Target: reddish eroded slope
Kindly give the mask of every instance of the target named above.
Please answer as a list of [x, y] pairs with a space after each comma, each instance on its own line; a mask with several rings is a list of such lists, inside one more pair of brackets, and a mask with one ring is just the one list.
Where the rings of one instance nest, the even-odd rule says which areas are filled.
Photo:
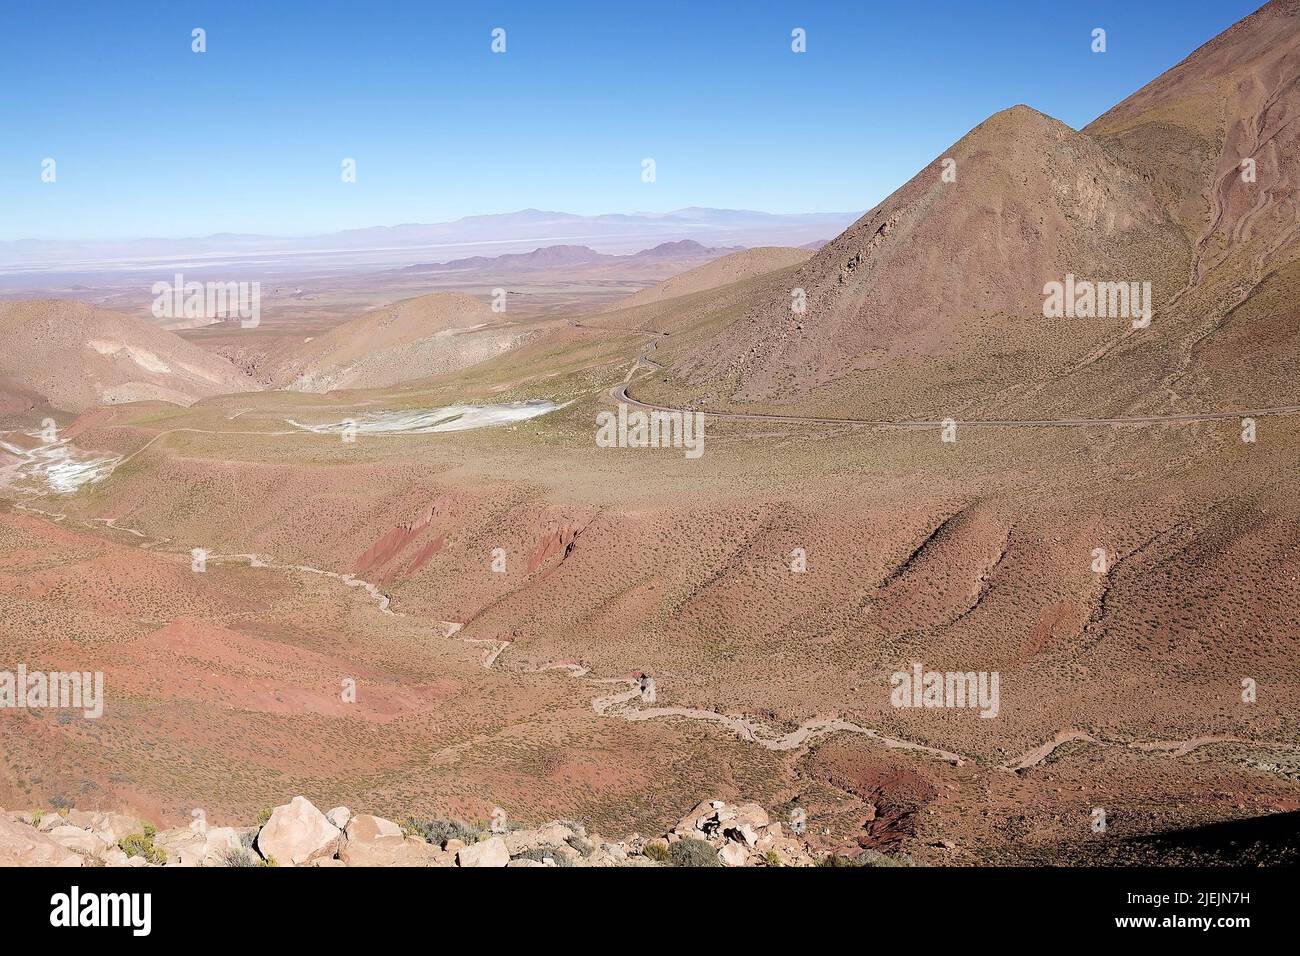
[[1281, 404], [1294, 401], [1295, 363], [1286, 359], [1300, 349], [1294, 306], [1300, 235], [1300, 2], [1275, 0], [1209, 42], [1166, 73], [1098, 118], [1084, 130], [1124, 163], [1149, 178], [1195, 248], [1169, 309], [1181, 322], [1160, 349], [1165, 356], [1160, 385], [1178, 399], [1218, 405]]

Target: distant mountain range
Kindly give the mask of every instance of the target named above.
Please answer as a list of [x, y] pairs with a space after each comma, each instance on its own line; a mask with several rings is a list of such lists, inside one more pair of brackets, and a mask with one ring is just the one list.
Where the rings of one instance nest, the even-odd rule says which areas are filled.
[[398, 270], [405, 273], [438, 272], [469, 270], [492, 267], [500, 270], [544, 268], [610, 262], [621, 260], [673, 260], [718, 257], [741, 250], [744, 246], [710, 247], [690, 239], [666, 242], [628, 255], [614, 255], [599, 252], [589, 246], [564, 244], [541, 247], [526, 253], [511, 253], [493, 257], [476, 256], [437, 263], [424, 263], [408, 266]]
[[490, 253], [494, 256], [527, 252], [540, 246], [563, 247], [581, 244], [593, 255], [627, 255], [651, 245], [686, 241], [722, 248], [764, 245], [798, 246], [835, 236], [859, 216], [860, 212], [788, 214], [692, 207], [665, 213], [610, 214], [589, 216], [531, 209], [511, 213], [465, 217], [451, 222], [371, 227], [320, 235], [291, 237], [225, 233], [193, 238], [104, 240], [21, 240], [0, 242], [0, 275], [30, 283], [33, 274], [74, 276], [124, 272], [165, 273], [183, 268], [186, 274], [231, 278], [264, 275], [317, 274], [347, 269], [395, 269], [438, 258], [444, 261]]

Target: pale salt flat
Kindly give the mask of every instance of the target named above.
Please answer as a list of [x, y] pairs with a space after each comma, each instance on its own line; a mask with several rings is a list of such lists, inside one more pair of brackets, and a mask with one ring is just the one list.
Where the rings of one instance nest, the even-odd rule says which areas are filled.
[[357, 434], [416, 434], [460, 431], [513, 423], [544, 415], [561, 407], [557, 403], [545, 400], [533, 400], [523, 402], [482, 405], [451, 405], [432, 410], [376, 412], [341, 421], [312, 425], [286, 418], [287, 423], [295, 427], [316, 433], [341, 433], [351, 424]]
[[30, 449], [25, 449], [0, 440], [0, 448], [17, 459], [0, 469], [0, 475], [15, 483], [33, 481], [44, 485], [49, 491], [60, 494], [75, 492], [86, 484], [98, 482], [109, 476], [120, 460], [120, 456], [94, 456], [78, 449], [64, 441], [47, 442]]

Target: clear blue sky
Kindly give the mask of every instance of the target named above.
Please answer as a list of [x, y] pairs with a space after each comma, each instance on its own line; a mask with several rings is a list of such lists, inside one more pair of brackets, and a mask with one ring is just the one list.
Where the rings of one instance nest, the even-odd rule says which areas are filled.
[[[1078, 128], [1261, 4], [1261, 0], [888, 0], [570, 2], [551, 0], [512, 3], [360, 0], [291, 3], [272, 0], [68, 2], [28, 3], [6, 0], [0, 23], [0, 239], [188, 236], [227, 231], [299, 234], [537, 207], [583, 213], [668, 210], [693, 204], [790, 212], [868, 209], [991, 112], [1023, 101]], [[339, 181], [343, 157], [357, 159], [357, 184]], [[507, 30], [507, 53], [490, 53], [490, 30]], [[1090, 52], [1090, 31], [1108, 30], [1108, 52]], [[190, 52], [193, 27], [207, 29], [207, 53]], [[793, 27], [807, 29], [807, 53], [790, 52]], [[641, 158], [657, 160], [657, 183], [641, 182]], [[41, 161], [57, 160], [57, 183], [41, 183]]]

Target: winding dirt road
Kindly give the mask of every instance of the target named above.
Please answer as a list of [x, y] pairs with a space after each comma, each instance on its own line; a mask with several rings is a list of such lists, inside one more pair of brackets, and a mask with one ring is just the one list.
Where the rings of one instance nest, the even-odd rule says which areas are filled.
[[[1023, 420], [954, 420], [959, 427], [1097, 427], [1127, 425], [1180, 424], [1300, 414], [1300, 404], [1238, 411], [1191, 413], [1162, 416], [1133, 416], [1110, 418], [1082, 418]], [[901, 420], [881, 420], [793, 416], [752, 413], [705, 412], [705, 417], [723, 421], [741, 421], [814, 425], [844, 425], [902, 429], [943, 428], [945, 421]], [[693, 409], [672, 408], [643, 402], [632, 397], [628, 392], [629, 382], [624, 381], [610, 390], [609, 397], [615, 404], [622, 403], [648, 411], [694, 413]]]

